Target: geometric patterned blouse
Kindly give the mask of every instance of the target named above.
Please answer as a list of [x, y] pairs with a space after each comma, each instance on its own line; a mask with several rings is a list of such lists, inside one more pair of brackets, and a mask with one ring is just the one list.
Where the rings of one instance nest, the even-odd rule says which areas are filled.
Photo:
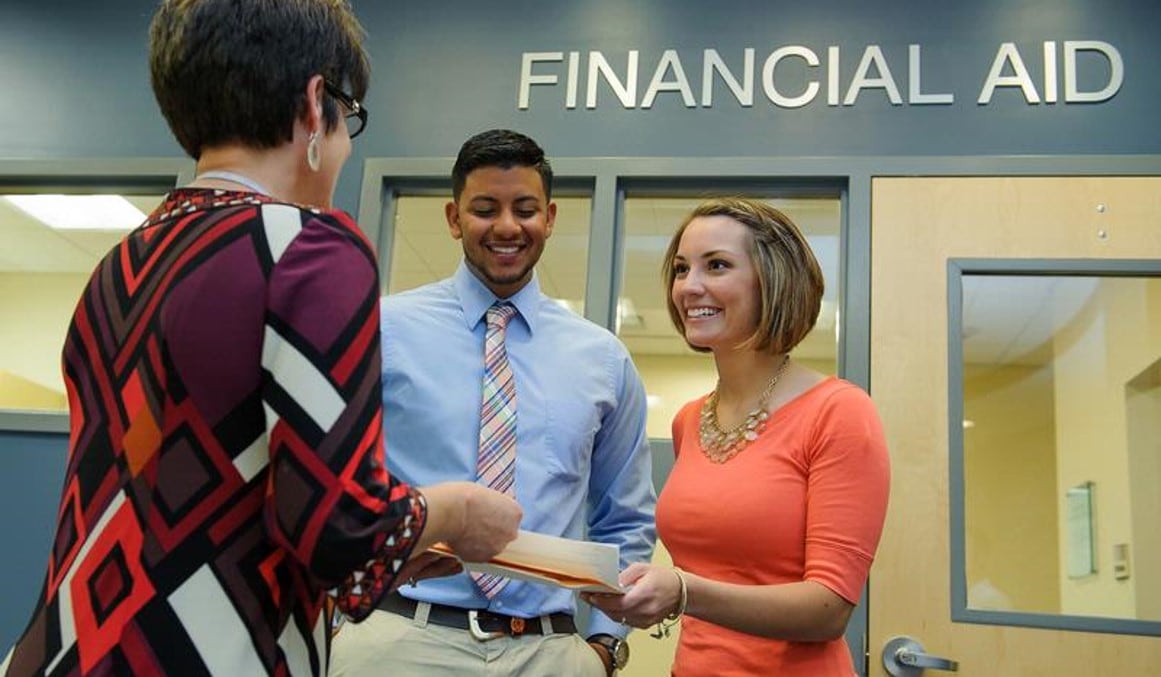
[[9, 675], [325, 675], [330, 646], [324, 593], [333, 588], [340, 609], [360, 621], [383, 594], [424, 526], [426, 505], [415, 491], [389, 478], [383, 458], [378, 279], [372, 248], [347, 214], [339, 211], [304, 208], [252, 193], [184, 188], [170, 193], [161, 206], [99, 263], [74, 312], [63, 355], [70, 420], [69, 458], [43, 590], [29, 625], [9, 658]]

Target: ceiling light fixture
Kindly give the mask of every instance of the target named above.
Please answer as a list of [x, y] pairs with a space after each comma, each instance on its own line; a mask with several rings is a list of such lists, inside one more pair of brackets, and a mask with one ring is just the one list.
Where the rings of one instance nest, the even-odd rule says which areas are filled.
[[53, 229], [64, 230], [88, 230], [127, 231], [141, 224], [145, 218], [145, 214], [123, 197], [119, 195], [84, 195], [33, 194], [29, 195], [9, 195], [4, 198], [22, 211]]

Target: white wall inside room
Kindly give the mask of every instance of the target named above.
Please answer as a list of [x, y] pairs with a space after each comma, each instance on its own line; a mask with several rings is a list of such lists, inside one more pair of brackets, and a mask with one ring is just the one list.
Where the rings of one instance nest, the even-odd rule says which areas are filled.
[[1161, 279], [1155, 278], [1102, 279], [1085, 314], [1056, 338], [1058, 455], [1060, 462], [1058, 493], [1085, 482], [1094, 482], [1094, 534], [1096, 571], [1088, 578], [1061, 580], [1064, 612], [1145, 619], [1137, 605], [1137, 588], [1156, 589], [1156, 572], [1138, 567], [1128, 579], [1117, 579], [1113, 565], [1113, 547], [1121, 543], [1148, 553], [1157, 541], [1155, 523], [1135, 519], [1134, 508], [1156, 507], [1157, 482], [1139, 482], [1138, 473], [1157, 468], [1156, 463], [1133, 465], [1133, 454], [1144, 450], [1127, 444], [1138, 431], [1130, 415], [1134, 408], [1125, 396], [1132, 383], [1141, 383], [1159, 358], [1158, 348], [1161, 344]]
[[72, 273], [0, 273], [0, 317], [4, 318], [0, 326], [0, 370], [19, 377], [47, 389], [63, 394], [64, 390], [61, 368], [61, 350], [70, 319], [88, 274]]
[[[52, 228], [27, 214], [0, 195], [0, 229], [6, 242], [0, 255], [0, 409], [64, 410], [65, 406], [61, 354], [70, 320], [82, 291], [97, 263], [136, 223], [127, 223], [121, 230], [61, 230]], [[124, 195], [143, 214], [147, 214], [160, 202], [160, 196]]]

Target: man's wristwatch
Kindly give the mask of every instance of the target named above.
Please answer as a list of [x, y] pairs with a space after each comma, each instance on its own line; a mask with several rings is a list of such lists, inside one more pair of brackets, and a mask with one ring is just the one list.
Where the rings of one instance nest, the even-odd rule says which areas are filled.
[[611, 657], [613, 671], [623, 669], [628, 662], [629, 658], [629, 644], [624, 640], [608, 634], [600, 633], [602, 634], [595, 634], [587, 638], [587, 642], [600, 645], [606, 649]]

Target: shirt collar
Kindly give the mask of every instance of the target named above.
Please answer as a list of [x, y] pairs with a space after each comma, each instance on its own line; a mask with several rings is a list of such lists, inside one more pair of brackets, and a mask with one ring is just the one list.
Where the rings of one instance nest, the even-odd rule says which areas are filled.
[[516, 307], [518, 315], [528, 327], [530, 333], [534, 333], [538, 317], [540, 294], [538, 279], [535, 270], [529, 282], [515, 294], [505, 299], [498, 298], [468, 267], [462, 259], [453, 277], [453, 284], [459, 299], [469, 331], [482, 321], [487, 310], [498, 300], [507, 301]]

